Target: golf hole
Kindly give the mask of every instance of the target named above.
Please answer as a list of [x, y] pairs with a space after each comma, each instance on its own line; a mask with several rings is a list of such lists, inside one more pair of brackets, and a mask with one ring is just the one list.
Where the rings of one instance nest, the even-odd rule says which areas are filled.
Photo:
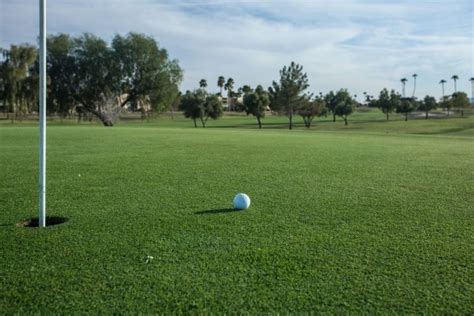
[[[57, 225], [65, 223], [68, 219], [64, 217], [51, 216], [47, 216], [46, 219], [46, 226], [50, 226]], [[15, 225], [18, 227], [38, 227], [39, 225], [39, 220], [37, 217], [29, 219], [20, 222]]]

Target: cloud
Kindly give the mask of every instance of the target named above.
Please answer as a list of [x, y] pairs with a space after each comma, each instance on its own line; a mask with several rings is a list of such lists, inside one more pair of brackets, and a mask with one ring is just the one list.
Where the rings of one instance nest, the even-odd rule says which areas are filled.
[[[440, 96], [438, 83], [441, 78], [449, 79], [453, 73], [460, 76], [458, 87], [469, 92], [469, 78], [474, 74], [473, 55], [473, 9], [471, 0], [447, 1], [423, 0], [418, 1], [346, 0], [281, 1], [173, 0], [114, 0], [83, 1], [77, 0], [48, 0], [48, 20], [50, 33], [65, 32], [75, 34], [91, 32], [110, 40], [114, 34], [135, 31], [151, 35], [170, 52], [171, 57], [178, 58], [186, 73], [182, 90], [196, 88], [201, 77], [207, 79], [211, 90], [217, 91], [217, 76], [233, 77], [239, 87], [244, 84], [269, 86], [278, 76], [278, 71], [293, 60], [303, 65], [309, 76], [312, 92], [333, 90], [344, 87], [361, 97], [363, 90], [376, 95], [383, 87], [401, 89], [400, 78], [411, 78], [411, 73], [418, 73], [418, 96], [429, 94]], [[35, 4], [26, 0], [8, 0], [0, 5], [0, 46], [15, 42], [35, 41], [38, 11]]]

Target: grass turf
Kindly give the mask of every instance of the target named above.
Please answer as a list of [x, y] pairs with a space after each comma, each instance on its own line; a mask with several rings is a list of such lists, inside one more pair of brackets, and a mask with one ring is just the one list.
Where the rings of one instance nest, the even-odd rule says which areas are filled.
[[[473, 191], [474, 139], [472, 135], [472, 119], [378, 122], [366, 125], [363, 115], [345, 130], [341, 123], [318, 122], [313, 131], [273, 129], [264, 130], [225, 128], [193, 129], [189, 120], [163, 120], [146, 124], [131, 124], [108, 128], [93, 125], [67, 126], [53, 125], [48, 130], [48, 214], [69, 218], [65, 224], [42, 229], [14, 227], [17, 222], [36, 215], [37, 195], [37, 129], [26, 124], [3, 124], [0, 128], [0, 241], [2, 245], [0, 260], [0, 311], [5, 314], [31, 312], [198, 312], [287, 312], [474, 313], [474, 234]], [[249, 211], [238, 212], [230, 210], [233, 194], [246, 191], [253, 200]], [[211, 122], [209, 126], [252, 126], [253, 119], [237, 117]], [[285, 123], [285, 119], [269, 118], [277, 123]]]

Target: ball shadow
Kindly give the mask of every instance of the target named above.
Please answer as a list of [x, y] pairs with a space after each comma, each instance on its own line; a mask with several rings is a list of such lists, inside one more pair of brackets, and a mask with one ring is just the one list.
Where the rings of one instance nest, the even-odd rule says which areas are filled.
[[232, 208], [224, 208], [220, 209], [212, 209], [208, 210], [200, 211], [193, 213], [196, 215], [210, 215], [215, 214], [228, 213], [239, 212], [239, 210]]

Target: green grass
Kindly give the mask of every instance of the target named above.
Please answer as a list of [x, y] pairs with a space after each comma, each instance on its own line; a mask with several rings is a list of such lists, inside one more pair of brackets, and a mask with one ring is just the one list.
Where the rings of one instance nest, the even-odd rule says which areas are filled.
[[[345, 126], [339, 117], [334, 124], [331, 116], [316, 118], [309, 130], [323, 132], [351, 132], [377, 134], [393, 134], [397, 135], [404, 134], [474, 137], [474, 108], [464, 111], [471, 116], [461, 117], [454, 112], [450, 118], [431, 118], [427, 120], [423, 118], [409, 119], [406, 123], [403, 116], [395, 113], [390, 114], [390, 120], [386, 121], [385, 115], [379, 109], [359, 109], [349, 117], [349, 125]], [[155, 119], [143, 121], [126, 119], [117, 123], [122, 127], [167, 127], [194, 128], [192, 121], [183, 117], [181, 113], [176, 113], [173, 117], [169, 114], [164, 114]], [[209, 120], [206, 128], [224, 128], [257, 129], [256, 118], [238, 113], [229, 115], [227, 114], [218, 120]], [[282, 116], [268, 115], [262, 120], [264, 129], [288, 129], [288, 119]], [[82, 126], [101, 125], [97, 122], [83, 122], [78, 125], [75, 119], [61, 121], [57, 118], [48, 120], [49, 126]], [[12, 124], [4, 118], [0, 123], [0, 127], [36, 126], [37, 122], [29, 120]], [[294, 116], [294, 124], [296, 129], [306, 130], [301, 116]]]
[[[284, 129], [285, 118], [266, 118], [267, 129], [256, 131], [253, 118], [229, 117], [210, 123], [208, 129], [193, 129], [190, 120], [159, 119], [148, 123], [128, 123], [106, 128], [93, 124], [52, 123], [48, 130], [48, 214], [68, 217], [67, 223], [42, 229], [14, 227], [17, 222], [36, 215], [37, 195], [37, 129], [29, 122], [0, 124], [0, 313], [121, 313], [135, 311], [146, 313], [221, 313], [228, 312], [271, 313], [280, 312], [379, 313], [474, 314], [474, 149], [473, 118], [384, 122], [376, 113], [357, 113], [347, 128], [340, 122], [318, 121], [311, 131], [300, 128], [291, 132]], [[247, 192], [252, 199], [251, 209], [238, 212], [230, 210], [232, 198], [236, 192]], [[155, 258], [147, 263], [147, 255]]]

